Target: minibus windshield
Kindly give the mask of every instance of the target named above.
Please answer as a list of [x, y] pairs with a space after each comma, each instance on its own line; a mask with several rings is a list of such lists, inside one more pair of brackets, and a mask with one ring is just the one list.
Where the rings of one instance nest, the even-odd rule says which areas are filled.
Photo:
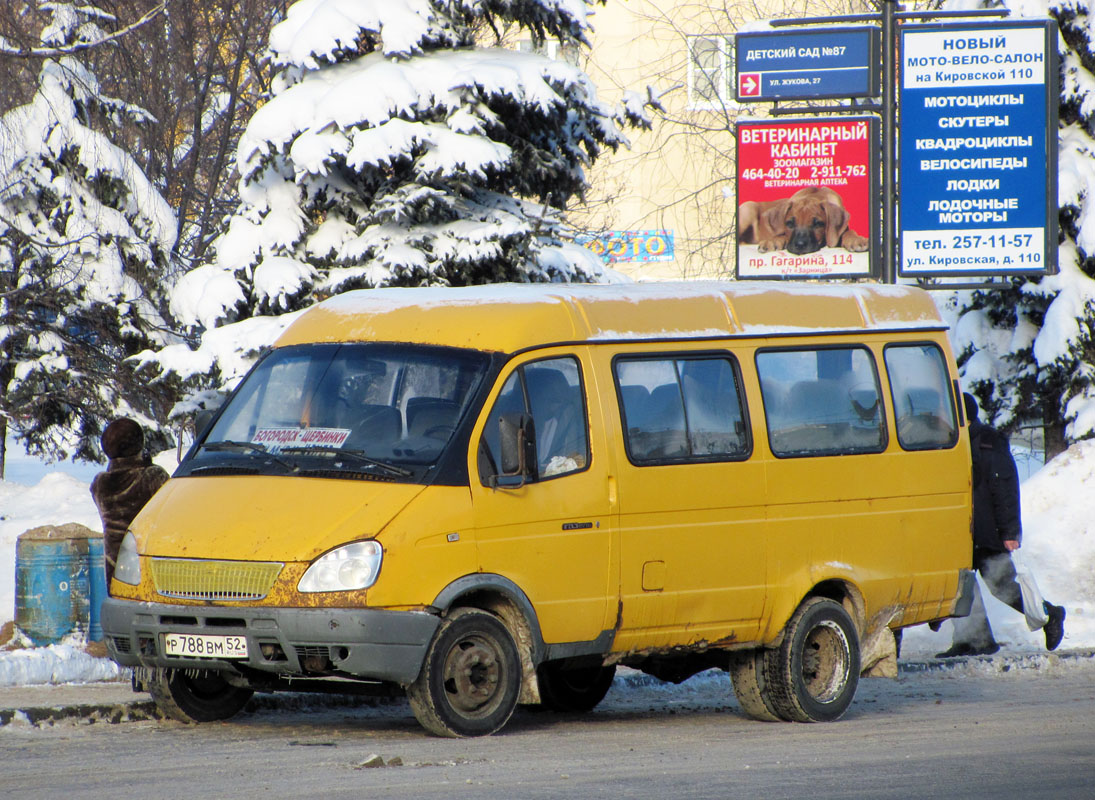
[[483, 353], [452, 348], [367, 343], [298, 345], [274, 350], [247, 376], [193, 456], [190, 474], [201, 474], [203, 465], [222, 471], [237, 468], [274, 474], [373, 475], [389, 479], [410, 479], [423, 467], [436, 463], [451, 440], [487, 368], [489, 358]]

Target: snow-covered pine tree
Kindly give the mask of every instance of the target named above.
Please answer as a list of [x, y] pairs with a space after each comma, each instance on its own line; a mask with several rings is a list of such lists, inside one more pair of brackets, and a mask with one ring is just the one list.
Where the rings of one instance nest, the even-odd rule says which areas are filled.
[[603, 150], [626, 143], [619, 125], [650, 125], [640, 102], [630, 96], [620, 109], [601, 104], [587, 75], [570, 63], [500, 46], [507, 32], [575, 47], [587, 44], [588, 8], [604, 0], [299, 0], [270, 34], [270, 53], [279, 70], [272, 98], [252, 118], [237, 150], [241, 204], [216, 246], [216, 260], [185, 275], [171, 296], [174, 316], [195, 331], [205, 331], [202, 348], [192, 359], [175, 347], [151, 359], [168, 372], [186, 376], [217, 366], [229, 382], [241, 363], [223, 363], [225, 332], [209, 330], [237, 320], [253, 323], [232, 335], [234, 356], [280, 329], [275, 318], [353, 288], [599, 279], [601, 262], [573, 242], [560, 214], [569, 200], [583, 194], [587, 168]]
[[130, 156], [110, 140], [107, 131], [124, 116], [140, 120], [146, 114], [139, 108], [103, 95], [95, 77], [76, 56], [60, 54], [74, 45], [102, 40], [114, 17], [91, 5], [54, 2], [40, 5], [51, 16], [41, 35], [42, 47], [59, 54], [43, 60], [33, 100], [0, 116], [0, 427], [10, 426], [29, 452], [54, 458], [101, 459], [98, 437], [105, 424], [117, 414], [131, 414], [151, 425], [163, 412], [156, 394], [135, 377], [125, 358], [161, 342], [163, 293], [157, 282], [167, 266], [176, 228], [173, 212]]
[[1052, 457], [1077, 440], [1095, 437], [1095, 137], [1095, 21], [1086, 0], [1004, 0], [1000, 2], [950, 3], [947, 8], [1008, 7], [1016, 17], [1051, 15], [1059, 23], [1061, 63], [1058, 196], [1061, 240], [1058, 252], [1059, 274], [1041, 278], [1013, 278], [998, 289], [974, 292], [961, 309], [954, 336], [964, 385], [975, 394], [992, 422], [1011, 433], [1024, 423], [1042, 424], [1045, 431], [1045, 456]]

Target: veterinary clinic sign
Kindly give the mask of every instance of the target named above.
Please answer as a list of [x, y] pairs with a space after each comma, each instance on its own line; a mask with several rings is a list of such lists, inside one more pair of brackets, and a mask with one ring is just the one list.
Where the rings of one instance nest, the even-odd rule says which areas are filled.
[[633, 262], [674, 261], [674, 235], [672, 230], [642, 230], [640, 231], [609, 231], [596, 236], [581, 237], [578, 242], [591, 251], [606, 263]]
[[859, 277], [873, 275], [879, 238], [879, 135], [877, 119], [870, 117], [845, 117], [814, 120], [748, 121], [737, 124], [737, 278]]
[[1056, 271], [1057, 71], [1055, 26], [1045, 20], [1012, 22], [907, 26], [901, 30], [900, 133], [900, 276], [985, 275]]
[[880, 30], [873, 26], [857, 26], [844, 28], [768, 31], [739, 33], [735, 36], [736, 98], [739, 102], [878, 96], [880, 83]]

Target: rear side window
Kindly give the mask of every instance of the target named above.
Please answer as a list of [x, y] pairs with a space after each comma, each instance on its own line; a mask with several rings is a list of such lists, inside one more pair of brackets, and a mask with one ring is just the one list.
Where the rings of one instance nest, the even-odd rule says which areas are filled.
[[735, 364], [729, 355], [659, 358], [643, 357], [615, 359], [614, 367], [627, 453], [633, 463], [640, 465], [697, 461], [717, 461], [745, 458], [750, 450], [742, 408], [739, 377]]
[[876, 367], [871, 353], [865, 347], [788, 349], [758, 352], [756, 359], [768, 429], [770, 449], [778, 457], [843, 455], [881, 452], [886, 447], [886, 432]]
[[954, 403], [943, 354], [935, 344], [889, 345], [884, 352], [895, 414], [898, 441], [905, 450], [943, 449], [955, 446], [958, 436]]

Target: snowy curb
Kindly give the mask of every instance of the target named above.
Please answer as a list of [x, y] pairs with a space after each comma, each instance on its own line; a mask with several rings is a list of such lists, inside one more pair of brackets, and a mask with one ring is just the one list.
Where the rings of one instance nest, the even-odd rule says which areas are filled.
[[104, 723], [108, 724], [163, 719], [162, 715], [154, 702], [149, 700], [110, 704], [78, 705], [59, 705], [48, 707], [38, 707], [19, 709], [0, 709], [0, 731], [7, 726], [46, 727], [68, 720], [84, 724]]
[[931, 659], [920, 661], [899, 661], [899, 674], [915, 674], [929, 672], [967, 672], [972, 671], [1002, 673], [1014, 671], [1038, 671], [1053, 668], [1065, 663], [1081, 663], [1095, 660], [1095, 650], [1085, 649], [1038, 653], [1021, 653], [958, 657], [946, 659]]

